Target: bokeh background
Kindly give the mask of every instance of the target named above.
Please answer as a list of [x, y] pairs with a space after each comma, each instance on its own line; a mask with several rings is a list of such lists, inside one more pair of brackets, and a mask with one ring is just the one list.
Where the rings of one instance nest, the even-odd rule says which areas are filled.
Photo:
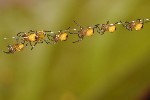
[[[23, 51], [8, 55], [1, 52], [0, 55], [0, 100], [149, 100], [147, 99], [142, 99], [148, 92], [150, 85], [150, 29], [149, 31], [150, 23], [146, 23], [141, 31], [133, 31], [131, 32], [125, 29], [120, 25], [117, 26], [117, 31], [114, 33], [109, 33], [107, 32], [103, 35], [99, 35], [96, 31], [93, 36], [85, 38], [82, 42], [73, 44], [71, 42], [78, 39], [76, 35], [69, 35], [68, 41], [57, 43], [59, 44], [54, 45], [38, 44], [31, 52], [30, 47], [25, 48]], [[0, 50], [7, 50], [6, 45], [15, 43], [15, 39], [10, 38], [21, 31], [26, 32], [30, 30], [42, 30], [42, 29], [54, 31], [62, 30], [68, 28], [68, 27], [77, 28], [73, 21], [76, 20], [81, 25], [85, 27], [100, 23], [104, 23], [108, 20], [113, 23], [121, 20], [126, 21], [136, 20], [138, 18], [150, 18], [150, 1], [148, 0], [0, 0]], [[4, 40], [5, 37], [9, 39]]]

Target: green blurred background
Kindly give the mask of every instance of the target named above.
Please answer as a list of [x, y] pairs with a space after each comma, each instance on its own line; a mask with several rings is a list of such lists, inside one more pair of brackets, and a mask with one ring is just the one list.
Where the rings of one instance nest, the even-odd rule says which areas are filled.
[[[38, 44], [31, 52], [30, 47], [25, 48], [22, 52], [8, 55], [0, 52], [0, 100], [140, 100], [141, 96], [145, 94], [150, 84], [150, 29], [149, 31], [150, 23], [146, 23], [141, 31], [133, 31], [131, 32], [125, 29], [120, 25], [117, 26], [117, 31], [114, 33], [110, 33], [106, 32], [103, 36], [96, 33], [91, 37], [84, 38], [83, 42], [72, 44], [71, 42], [78, 39], [76, 35], [69, 35], [68, 41], [59, 43], [55, 45]], [[100, 23], [104, 23], [108, 20], [113, 23], [121, 20], [126, 21], [136, 20], [138, 18], [149, 18], [150, 14], [149, 12], [150, 8], [150, 0], [0, 0], [0, 50], [7, 50], [6, 46], [16, 42], [11, 37], [16, 35], [20, 31], [26, 32], [30, 30], [42, 30], [42, 29], [54, 31], [62, 30], [68, 28], [68, 27], [77, 28], [72, 21], [75, 20], [84, 27]], [[5, 37], [9, 39], [6, 40], [2, 39]]]

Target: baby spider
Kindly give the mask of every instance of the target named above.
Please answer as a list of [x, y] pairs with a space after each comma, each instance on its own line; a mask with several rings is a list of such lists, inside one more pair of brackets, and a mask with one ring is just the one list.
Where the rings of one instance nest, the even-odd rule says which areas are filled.
[[[93, 35], [94, 33], [94, 28], [97, 28], [95, 26], [93, 27], [88, 26], [87, 28], [84, 28], [81, 26], [75, 21], [74, 22], [80, 29], [76, 32], [75, 33], [69, 32], [71, 34], [78, 34], [79, 40], [72, 42], [74, 43], [79, 42], [83, 40], [84, 36], [88, 36], [88, 37]], [[75, 28], [74, 30], [76, 30]]]
[[122, 24], [118, 22], [117, 22], [114, 24], [110, 24], [108, 20], [106, 24], [99, 24], [95, 25], [97, 29], [97, 32], [100, 33], [102, 34], [100, 35], [105, 34], [103, 33], [107, 31], [113, 33], [116, 29], [116, 24]]
[[17, 43], [15, 44], [6, 46], [8, 47], [8, 51], [3, 51], [4, 53], [11, 54], [12, 52], [12, 54], [16, 52], [22, 51], [24, 47], [24, 44], [22, 43]]
[[[58, 42], [59, 41], [66, 41], [68, 38], [68, 33], [67, 35], [68, 30], [63, 30], [65, 31], [59, 30], [61, 31], [57, 31], [59, 32], [55, 34], [49, 34], [47, 35], [49, 40], [52, 41], [53, 41], [53, 43], [49, 42], [50, 44], [54, 44]], [[50, 32], [53, 33], [55, 32]]]
[[137, 19], [137, 20], [129, 22], [123, 22], [119, 21], [123, 24], [123, 28], [124, 26], [127, 30], [132, 31], [133, 29], [137, 30], [137, 31], [142, 29], [144, 24], [145, 23], [149, 21], [149, 19]]
[[[35, 31], [31, 30], [27, 33], [23, 32], [20, 32], [16, 35], [19, 37], [22, 37], [22, 39], [21, 39], [23, 42], [24, 45], [26, 42], [26, 46], [27, 46], [29, 42], [32, 47], [31, 50], [38, 44], [36, 43], [41, 43], [46, 42], [48, 44], [47, 40], [45, 40], [46, 34], [47, 36], [46, 32], [52, 32], [50, 31], [42, 31], [44, 30], [40, 31]], [[18, 42], [19, 38], [18, 37], [17, 42]], [[33, 42], [34, 44], [35, 45], [32, 44]]]

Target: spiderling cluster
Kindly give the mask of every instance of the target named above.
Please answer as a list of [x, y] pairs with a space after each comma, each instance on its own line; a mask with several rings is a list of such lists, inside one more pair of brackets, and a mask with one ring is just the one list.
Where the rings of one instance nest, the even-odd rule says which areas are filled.
[[[121, 25], [126, 29], [130, 31], [134, 30], [138, 31], [142, 29], [144, 24], [150, 21], [148, 20], [150, 19], [136, 19], [138, 20], [129, 21], [131, 22], [126, 21], [124, 22], [120, 21], [115, 23], [111, 23], [108, 21], [104, 24], [98, 24], [91, 26], [84, 27], [80, 25], [75, 21], [74, 22], [78, 28], [79, 29], [70, 29], [70, 27], [64, 30], [61, 30], [57, 32], [53, 32], [49, 30], [43, 30], [37, 31], [31, 30], [27, 32], [21, 32], [17, 33], [15, 37], [11, 37], [16, 39], [16, 43], [7, 46], [8, 51], [3, 51], [4, 53], [11, 54], [13, 53], [22, 51], [25, 47], [30, 46], [31, 46], [31, 50], [38, 44], [42, 43], [51, 44], [55, 44], [60, 41], [66, 41], [68, 38], [68, 34], [77, 35], [79, 39], [75, 41], [71, 42], [73, 43], [76, 43], [82, 41], [84, 37], [88, 37], [93, 35], [96, 29], [97, 33], [98, 33], [102, 35], [106, 32], [108, 32], [112, 33], [116, 31], [117, 27], [115, 26], [120, 25]], [[6, 39], [8, 38], [3, 38]]]

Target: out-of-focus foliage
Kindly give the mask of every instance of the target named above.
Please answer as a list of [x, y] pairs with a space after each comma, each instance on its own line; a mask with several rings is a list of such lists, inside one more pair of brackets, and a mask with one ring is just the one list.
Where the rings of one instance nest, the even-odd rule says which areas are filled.
[[[69, 35], [68, 41], [59, 43], [55, 45], [38, 44], [32, 52], [28, 46], [24, 51], [10, 55], [0, 53], [0, 100], [138, 100], [145, 91], [150, 85], [150, 33], [150, 23], [146, 23], [141, 31], [133, 31], [131, 32], [125, 29], [120, 25], [117, 26], [117, 30], [114, 34], [106, 33], [102, 36], [95, 32], [94, 36], [84, 39], [81, 43], [72, 44], [71, 42], [77, 39], [77, 35]], [[77, 27], [73, 24], [73, 20], [75, 20], [84, 27], [100, 23], [104, 23], [108, 20], [113, 23], [121, 20], [126, 21], [136, 20], [138, 18], [149, 18], [150, 0], [0, 0], [0, 50], [7, 50], [6, 46], [15, 42], [11, 37], [22, 31], [26, 32], [30, 30], [42, 30], [42, 29], [54, 31], [62, 30], [67, 28], [70, 26], [73, 28]], [[7, 40], [3, 40], [4, 36], [8, 38]]]

